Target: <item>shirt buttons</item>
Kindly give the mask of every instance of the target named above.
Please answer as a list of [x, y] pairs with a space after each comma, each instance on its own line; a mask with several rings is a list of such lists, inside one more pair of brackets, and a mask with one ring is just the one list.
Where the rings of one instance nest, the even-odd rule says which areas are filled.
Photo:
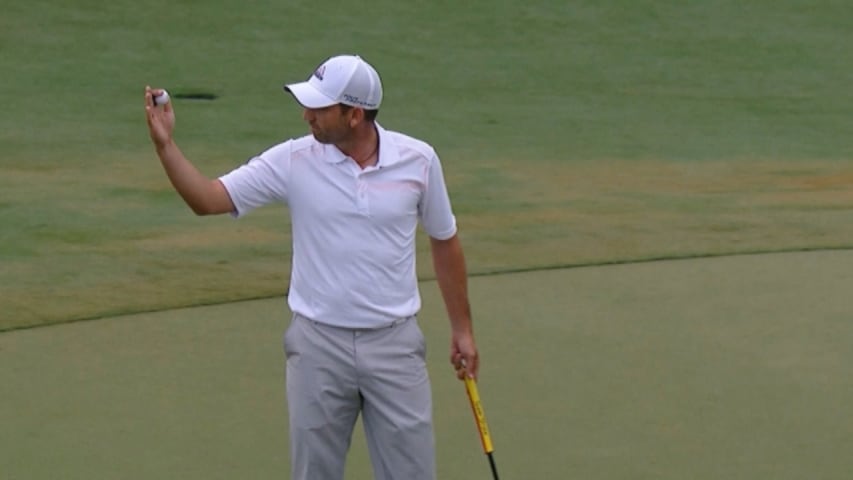
[[368, 187], [367, 183], [362, 181], [358, 181], [357, 185], [357, 189], [356, 202], [357, 203], [359, 212], [365, 214], [369, 214], [368, 199]]

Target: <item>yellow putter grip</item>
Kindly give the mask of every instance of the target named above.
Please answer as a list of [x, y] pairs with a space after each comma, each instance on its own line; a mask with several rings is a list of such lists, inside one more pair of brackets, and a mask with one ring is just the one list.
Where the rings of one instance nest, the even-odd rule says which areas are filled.
[[493, 452], [493, 447], [488, 427], [483, 409], [480, 400], [475, 380], [466, 375], [464, 378], [465, 386], [476, 421], [480, 435], [483, 448], [485, 453], [489, 454]]

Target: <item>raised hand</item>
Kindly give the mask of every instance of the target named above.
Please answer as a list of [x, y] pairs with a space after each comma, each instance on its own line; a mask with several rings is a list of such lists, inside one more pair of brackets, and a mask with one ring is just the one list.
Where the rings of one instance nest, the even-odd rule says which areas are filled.
[[157, 148], [161, 148], [172, 142], [175, 122], [175, 117], [171, 101], [159, 106], [155, 105], [154, 101], [154, 97], [162, 94], [165, 91], [161, 89], [153, 89], [149, 86], [145, 87], [145, 104], [146, 116], [150, 137]]

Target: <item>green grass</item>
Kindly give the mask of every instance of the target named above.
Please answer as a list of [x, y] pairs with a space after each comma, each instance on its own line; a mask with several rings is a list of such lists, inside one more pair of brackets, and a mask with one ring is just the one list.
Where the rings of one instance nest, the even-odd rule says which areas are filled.
[[[853, 324], [849, 320], [853, 252], [808, 252], [568, 269], [473, 278], [470, 285], [482, 365], [479, 388], [493, 438], [498, 471], [504, 479], [756, 480], [847, 480], [853, 467], [852, 409], [853, 401]], [[0, 460], [5, 478], [124, 479], [179, 478], [183, 480], [287, 477], [289, 466], [281, 335], [288, 322], [283, 299], [276, 299], [127, 316], [55, 327], [7, 332], [0, 336], [0, 384], [9, 386], [0, 405]], [[462, 384], [454, 377], [446, 356], [449, 328], [435, 281], [421, 283], [425, 306], [419, 318], [428, 342], [440, 479], [490, 478]], [[356, 430], [345, 477], [360, 480], [372, 478], [363, 432]]]
[[0, 23], [0, 171], [0, 330], [113, 314], [283, 293], [287, 281], [288, 223], [281, 210], [269, 209], [242, 221], [194, 218], [171, 190], [149, 145], [141, 107], [141, 89], [148, 83], [176, 91], [205, 90], [221, 96], [214, 102], [176, 101], [178, 144], [210, 176], [222, 174], [270, 145], [305, 132], [297, 106], [281, 89], [281, 83], [305, 77], [323, 57], [340, 52], [360, 52], [380, 69], [387, 90], [380, 122], [432, 142], [442, 155], [473, 272], [706, 253], [848, 246], [853, 215], [850, 199], [853, 103], [848, 87], [853, 70], [845, 55], [853, 46], [850, 10], [840, 1], [583, 2], [372, 2], [369, 7], [349, 9], [327, 0], [304, 5], [257, 1], [110, 2], [42, 0], [5, 6]]

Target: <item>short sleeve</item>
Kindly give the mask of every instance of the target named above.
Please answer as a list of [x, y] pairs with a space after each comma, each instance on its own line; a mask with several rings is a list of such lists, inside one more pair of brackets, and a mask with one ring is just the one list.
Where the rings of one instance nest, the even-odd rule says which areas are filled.
[[453, 213], [440, 161], [437, 155], [433, 154], [427, 166], [426, 177], [426, 185], [419, 209], [420, 218], [425, 231], [430, 237], [440, 240], [445, 240], [454, 236], [457, 231], [456, 219]]
[[234, 216], [240, 217], [261, 206], [276, 202], [287, 203], [291, 158], [291, 142], [289, 141], [274, 147], [251, 159], [243, 165], [219, 178], [227, 191], [235, 207]]

